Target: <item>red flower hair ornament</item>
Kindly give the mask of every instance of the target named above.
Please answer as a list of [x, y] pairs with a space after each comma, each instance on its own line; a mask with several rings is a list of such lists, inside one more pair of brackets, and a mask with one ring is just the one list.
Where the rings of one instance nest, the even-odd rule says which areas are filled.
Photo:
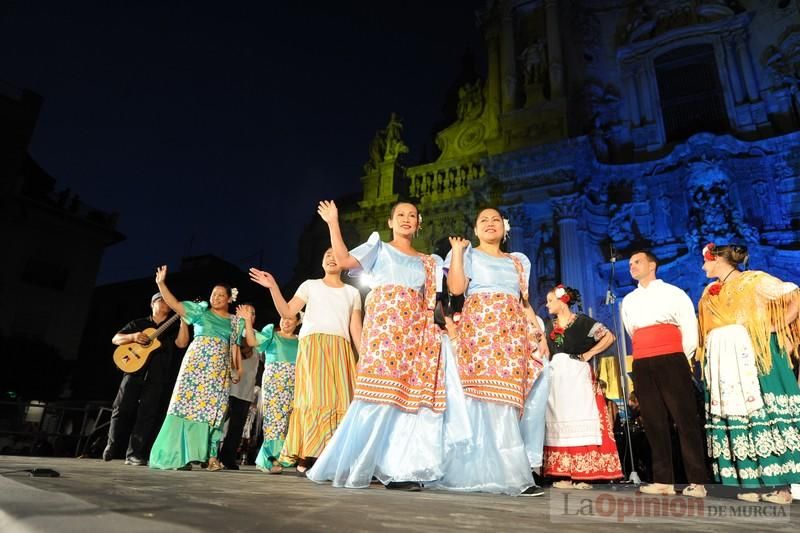
[[562, 283], [556, 286], [556, 287], [554, 292], [555, 296], [565, 304], [569, 304], [571, 299], [565, 288]]
[[711, 253], [715, 248], [715, 243], [709, 243], [702, 249], [704, 260], [709, 261], [716, 261], [716, 256]]
[[721, 290], [722, 286], [720, 282], [716, 282], [711, 285], [710, 285], [708, 289], [708, 293], [713, 296], [715, 296], [719, 294]]

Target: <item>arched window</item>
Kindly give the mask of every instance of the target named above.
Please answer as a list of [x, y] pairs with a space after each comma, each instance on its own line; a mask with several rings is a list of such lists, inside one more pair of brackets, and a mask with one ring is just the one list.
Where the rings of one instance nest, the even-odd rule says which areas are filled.
[[713, 49], [712, 45], [695, 45], [672, 50], [656, 58], [654, 62], [666, 139], [667, 142], [684, 140], [693, 134], [701, 132], [722, 133], [730, 129]]

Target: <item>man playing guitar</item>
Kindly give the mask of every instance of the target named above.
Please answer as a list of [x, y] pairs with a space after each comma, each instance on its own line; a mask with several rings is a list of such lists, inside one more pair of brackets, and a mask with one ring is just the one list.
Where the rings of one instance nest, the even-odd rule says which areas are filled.
[[[117, 443], [130, 429], [130, 437], [127, 448], [125, 464], [136, 465], [146, 465], [160, 410], [164, 388], [168, 385], [169, 372], [175, 348], [185, 348], [189, 342], [189, 333], [187, 325], [181, 320], [178, 332], [172, 326], [160, 335], [161, 346], [153, 351], [145, 365], [139, 371], [124, 374], [113, 404], [107, 444], [103, 452], [103, 460], [110, 462], [118, 452]], [[118, 346], [133, 343], [148, 345], [152, 339], [143, 331], [149, 328], [158, 328], [170, 315], [171, 311], [162, 298], [159, 292], [151, 297], [151, 315], [133, 320], [120, 330], [112, 339], [112, 343]]]

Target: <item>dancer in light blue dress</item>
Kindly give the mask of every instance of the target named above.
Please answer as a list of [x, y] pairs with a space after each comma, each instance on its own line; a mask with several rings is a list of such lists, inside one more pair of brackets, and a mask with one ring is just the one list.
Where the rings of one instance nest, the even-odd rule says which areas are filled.
[[541, 324], [526, 301], [530, 264], [526, 256], [518, 253], [506, 254], [499, 249], [505, 234], [504, 220], [496, 209], [485, 209], [478, 214], [475, 230], [481, 244], [475, 249], [464, 238], [450, 238], [452, 249], [445, 262], [448, 273], [448, 286], [453, 295], [466, 294], [463, 312], [452, 344], [445, 339], [443, 351], [456, 351], [473, 437], [468, 446], [454, 446], [448, 449], [444, 476], [433, 487], [461, 491], [474, 491], [533, 496], [543, 494], [532, 478], [531, 468], [541, 467], [548, 379], [546, 364], [540, 352]]
[[367, 242], [348, 253], [338, 225], [338, 214], [334, 202], [322, 202], [318, 212], [329, 225], [332, 246], [338, 263], [346, 268], [360, 269], [371, 277], [372, 290], [366, 300], [366, 311], [353, 401], [335, 434], [307, 476], [315, 482], [331, 481], [335, 487], [367, 488], [374, 476], [389, 488], [413, 490], [442, 476], [446, 443], [468, 440], [470, 431], [455, 361], [441, 356], [441, 335], [433, 320], [437, 280], [441, 280], [441, 258], [416, 252], [410, 243], [420, 223], [414, 204], [400, 202], [393, 207], [389, 224], [393, 232], [393, 240], [388, 243], [381, 241], [378, 233], [373, 233]]

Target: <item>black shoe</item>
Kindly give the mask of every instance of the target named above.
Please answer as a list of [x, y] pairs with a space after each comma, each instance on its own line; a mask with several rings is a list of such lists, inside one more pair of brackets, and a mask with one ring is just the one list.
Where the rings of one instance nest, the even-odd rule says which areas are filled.
[[141, 466], [147, 466], [147, 461], [143, 459], [139, 458], [135, 456], [129, 456], [131, 457], [127, 457], [124, 464], [126, 465]]
[[543, 488], [536, 485], [532, 485], [534, 486], [529, 487], [519, 495], [521, 496], [532, 497], [539, 497], [544, 495], [544, 491]]
[[384, 486], [386, 489], [408, 491], [422, 491], [422, 484], [418, 482], [390, 482]]
[[112, 460], [113, 458], [113, 454], [112, 450], [110, 446], [106, 446], [102, 454], [102, 459], [107, 462]]
[[174, 470], [179, 471], [191, 471], [192, 469], [192, 464], [190, 463], [188, 463], [182, 467], [177, 468]]

